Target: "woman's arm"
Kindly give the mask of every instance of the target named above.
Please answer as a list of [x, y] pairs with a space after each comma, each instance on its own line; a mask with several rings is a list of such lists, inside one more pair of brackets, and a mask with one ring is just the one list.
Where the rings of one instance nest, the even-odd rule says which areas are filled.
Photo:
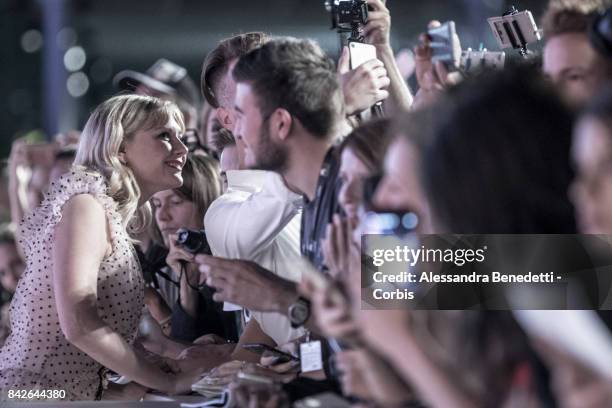
[[367, 0], [368, 6], [372, 9], [369, 13], [368, 18], [368, 22], [364, 29], [364, 34], [368, 43], [375, 45], [377, 53], [377, 57], [383, 62], [390, 80], [390, 84], [388, 88], [390, 98], [385, 101], [385, 107], [390, 117], [400, 112], [409, 110], [413, 101], [413, 97], [408, 86], [401, 73], [396, 60], [390, 41], [390, 36], [391, 18], [389, 10], [386, 6], [386, 0]]
[[178, 377], [166, 374], [157, 367], [137, 355], [128, 343], [99, 317], [97, 310], [97, 281], [100, 265], [103, 259], [111, 250], [107, 221], [103, 207], [90, 195], [83, 194], [72, 197], [62, 208], [62, 219], [56, 227], [53, 254], [54, 263], [53, 272], [53, 282], [57, 307], [61, 329], [68, 341], [104, 366], [148, 387], [170, 393], [175, 393], [188, 388], [186, 377], [182, 384]]

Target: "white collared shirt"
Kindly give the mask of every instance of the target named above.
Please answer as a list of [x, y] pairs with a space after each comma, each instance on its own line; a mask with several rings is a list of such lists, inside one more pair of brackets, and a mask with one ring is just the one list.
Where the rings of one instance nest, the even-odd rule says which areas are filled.
[[[253, 261], [285, 279], [297, 282], [301, 279], [301, 271], [295, 267], [295, 259], [300, 257], [300, 230], [302, 197], [292, 192], [287, 188], [279, 175], [275, 173], [253, 170], [227, 170], [228, 191], [212, 203], [205, 215], [204, 224], [208, 242], [214, 255], [231, 259], [241, 259]], [[304, 329], [292, 329], [288, 318], [280, 313], [252, 312], [252, 317], [256, 319], [262, 330], [278, 344], [283, 344], [304, 334]]]

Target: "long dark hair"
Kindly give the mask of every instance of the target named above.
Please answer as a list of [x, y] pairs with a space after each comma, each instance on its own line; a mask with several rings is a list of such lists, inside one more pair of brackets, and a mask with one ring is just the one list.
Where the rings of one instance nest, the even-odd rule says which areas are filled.
[[[576, 233], [573, 207], [566, 194], [574, 175], [569, 161], [573, 119], [556, 94], [533, 68], [517, 67], [503, 72], [486, 73], [451, 90], [439, 107], [436, 121], [431, 124], [431, 140], [424, 150], [421, 162], [423, 183], [429, 200], [435, 225], [446, 232], [480, 234]], [[504, 400], [520, 368], [529, 364], [542, 401], [547, 401], [550, 396], [547, 386], [546, 372], [530, 346], [526, 335], [508, 311], [463, 311], [457, 317], [455, 349], [459, 366], [472, 368], [483, 385], [480, 399], [484, 407], [499, 406]]]
[[531, 68], [522, 67], [498, 73], [487, 73], [452, 90], [440, 108], [439, 118], [433, 125], [433, 139], [426, 150], [422, 161], [424, 168], [424, 186], [431, 204], [432, 214], [437, 225], [452, 233], [505, 233], [576, 233], [573, 207], [566, 194], [573, 177], [570, 159], [571, 136], [573, 119], [556, 94], [546, 85], [546, 81]]

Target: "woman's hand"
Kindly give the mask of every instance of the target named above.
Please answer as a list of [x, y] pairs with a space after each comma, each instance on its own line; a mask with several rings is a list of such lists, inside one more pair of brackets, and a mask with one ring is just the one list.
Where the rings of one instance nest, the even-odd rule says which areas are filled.
[[331, 283], [324, 289], [318, 289], [312, 292], [311, 300], [315, 317], [318, 326], [326, 336], [347, 341], [359, 342], [359, 328], [352, 312], [352, 307], [350, 302], [336, 283]]
[[366, 363], [365, 351], [361, 348], [356, 350], [344, 351], [335, 355], [335, 367], [339, 374], [339, 378], [342, 389], [344, 395], [355, 397], [362, 399], [370, 399], [372, 395], [368, 384], [364, 375], [366, 370], [369, 368]]
[[172, 375], [170, 376], [169, 387], [161, 391], [171, 395], [187, 394], [192, 392], [192, 385], [199, 381], [202, 377], [204, 373], [204, 369], [196, 369], [191, 371]]
[[[166, 259], [167, 264], [177, 275], [181, 273], [182, 266], [180, 262], [190, 263], [194, 262], [195, 256], [196, 255], [192, 254], [184, 249], [176, 243], [178, 236], [175, 234], [169, 234], [169, 252]], [[192, 272], [193, 276], [189, 276], [189, 282], [193, 282], [194, 286], [198, 282], [199, 278], [199, 274], [196, 269], [195, 274]], [[189, 273], [186, 270], [190, 268], [185, 268], [185, 273]]]
[[337, 214], [333, 216], [332, 223], [328, 224], [325, 238], [322, 243], [322, 247], [325, 263], [328, 266], [331, 276], [336, 279], [340, 279], [346, 275], [349, 268], [349, 264], [352, 240], [353, 227], [348, 219], [339, 217], [341, 216]]
[[406, 336], [412, 336], [409, 326], [410, 315], [408, 310], [362, 310], [359, 316], [358, 323], [361, 335], [366, 342], [374, 349], [379, 351], [384, 354], [391, 354], [400, 351], [396, 349], [397, 342], [401, 342]]
[[[441, 93], [448, 87], [453, 85], [459, 82], [460, 78], [458, 73], [450, 73], [444, 64], [440, 62], [434, 64], [432, 60], [433, 50], [430, 45], [431, 39], [428, 34], [424, 33], [419, 36], [420, 44], [414, 48], [416, 64], [416, 77], [420, 88], [415, 97], [415, 104], [419, 107], [428, 105], [436, 101]], [[435, 28], [441, 25], [439, 21], [435, 20], [429, 23], [428, 28]], [[459, 38], [457, 37], [453, 39], [453, 47], [457, 47], [461, 49]]]

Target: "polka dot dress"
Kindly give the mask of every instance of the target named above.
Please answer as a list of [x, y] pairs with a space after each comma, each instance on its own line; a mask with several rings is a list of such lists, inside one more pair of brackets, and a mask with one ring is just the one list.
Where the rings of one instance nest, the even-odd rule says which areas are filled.
[[54, 228], [61, 218], [62, 205], [73, 195], [87, 193], [95, 197], [104, 207], [111, 232], [112, 252], [101, 264], [98, 276], [98, 314], [110, 327], [130, 343], [134, 341], [144, 302], [144, 284], [137, 257], [113, 200], [108, 196], [105, 180], [100, 174], [86, 171], [78, 166], [52, 184], [42, 204], [29, 216], [24, 219], [20, 227], [20, 241], [26, 255], [27, 267], [18, 285], [10, 310], [12, 331], [0, 353], [0, 400], [7, 398], [7, 391], [13, 389], [40, 390], [57, 389], [66, 391], [66, 399], [77, 400], [93, 400], [100, 392], [106, 371], [101, 365], [67, 341], [60, 328], [54, 295], [52, 276], [53, 262], [52, 256]]

